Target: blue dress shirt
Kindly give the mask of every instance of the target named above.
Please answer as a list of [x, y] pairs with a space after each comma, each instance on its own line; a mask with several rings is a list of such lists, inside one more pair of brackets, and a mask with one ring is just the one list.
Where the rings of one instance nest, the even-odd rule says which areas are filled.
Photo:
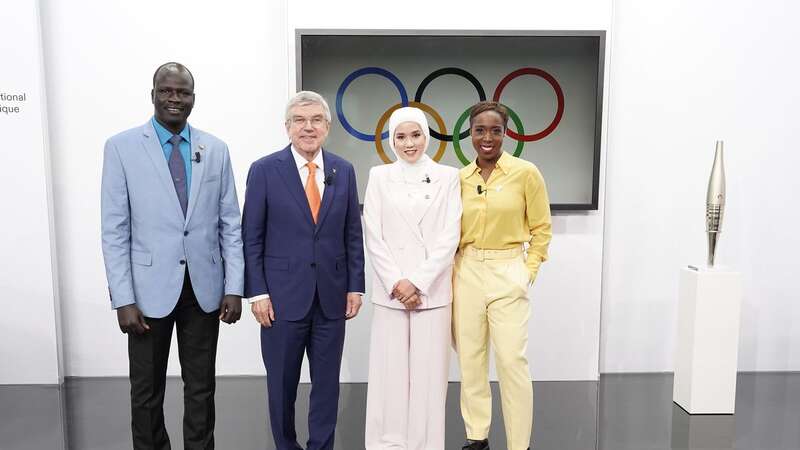
[[[188, 123], [179, 134], [183, 138], [179, 146], [180, 153], [183, 158], [186, 173], [187, 187], [187, 199], [191, 190], [192, 172], [190, 133]], [[173, 133], [160, 124], [155, 118], [151, 119], [156, 132], [167, 162], [168, 164], [173, 145], [169, 143], [169, 139], [173, 136]]]

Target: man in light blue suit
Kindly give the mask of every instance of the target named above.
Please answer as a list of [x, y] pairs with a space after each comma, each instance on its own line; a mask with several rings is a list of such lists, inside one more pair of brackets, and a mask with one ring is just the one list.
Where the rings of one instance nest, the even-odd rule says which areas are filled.
[[127, 333], [130, 370], [133, 444], [135, 449], [171, 449], [164, 423], [163, 406], [167, 364], [173, 326], [176, 330], [184, 389], [184, 445], [186, 449], [214, 449], [214, 415], [215, 367], [219, 322], [234, 323], [240, 318], [244, 271], [239, 208], [228, 149], [223, 141], [186, 123], [195, 102], [194, 79], [188, 69], [177, 63], [166, 63], [155, 71], [151, 93], [155, 116], [143, 125], [113, 136], [105, 144], [101, 192], [102, 244], [112, 308], [116, 309], [121, 332]]

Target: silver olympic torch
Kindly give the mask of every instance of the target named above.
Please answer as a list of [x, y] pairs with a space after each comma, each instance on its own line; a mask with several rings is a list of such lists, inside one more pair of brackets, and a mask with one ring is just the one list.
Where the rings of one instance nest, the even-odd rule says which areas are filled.
[[723, 141], [719, 140], [716, 143], [716, 150], [707, 191], [706, 208], [706, 228], [708, 239], [708, 266], [713, 268], [715, 259], [716, 248], [722, 226], [725, 203], [725, 178], [723, 158]]

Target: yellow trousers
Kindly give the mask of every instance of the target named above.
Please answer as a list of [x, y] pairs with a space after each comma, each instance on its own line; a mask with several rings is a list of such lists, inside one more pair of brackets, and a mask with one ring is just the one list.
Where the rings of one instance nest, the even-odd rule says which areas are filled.
[[489, 362], [489, 344], [491, 340], [500, 386], [502, 409], [508, 450], [526, 450], [530, 445], [533, 417], [533, 391], [527, 356], [528, 324], [530, 309], [527, 294], [530, 276], [524, 260], [522, 249], [502, 250], [482, 250], [467, 246], [456, 255], [454, 275], [453, 332], [461, 370], [461, 409], [468, 439], [481, 440], [487, 438], [490, 426], [492, 402], [488, 376]]

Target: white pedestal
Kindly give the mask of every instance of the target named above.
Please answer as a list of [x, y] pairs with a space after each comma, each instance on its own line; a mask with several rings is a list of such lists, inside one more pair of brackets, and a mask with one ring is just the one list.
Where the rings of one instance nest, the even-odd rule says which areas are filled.
[[733, 414], [735, 409], [735, 399], [740, 319], [742, 295], [742, 278], [741, 273], [718, 268], [693, 270], [685, 267], [680, 274], [677, 341], [676, 346], [673, 400], [690, 414]]

